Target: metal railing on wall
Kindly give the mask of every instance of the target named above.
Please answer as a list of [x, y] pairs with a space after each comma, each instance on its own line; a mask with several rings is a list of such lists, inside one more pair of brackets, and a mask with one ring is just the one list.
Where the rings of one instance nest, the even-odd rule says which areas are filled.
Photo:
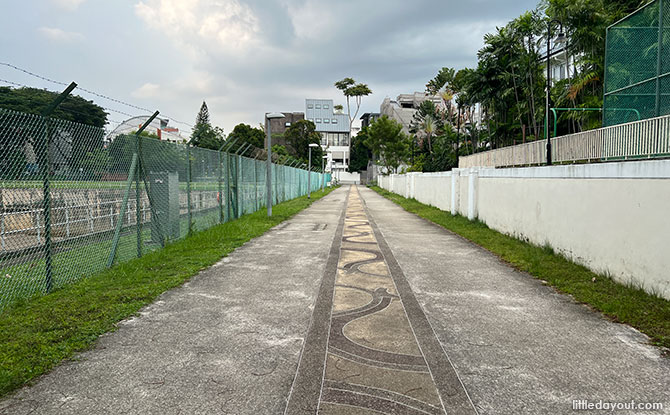
[[[0, 109], [0, 310], [16, 299], [42, 294], [90, 275], [116, 263], [135, 258], [195, 232], [264, 208], [266, 199], [266, 153], [245, 144], [228, 142], [218, 151], [144, 137], [140, 134], [122, 135], [105, 144], [104, 129], [48, 117]], [[310, 190], [315, 191], [331, 179], [327, 175], [289, 166], [293, 160], [272, 158], [273, 180], [272, 201], [279, 203], [307, 194], [308, 174], [312, 174]]]
[[[588, 162], [626, 160], [633, 160], [670, 157], [670, 116], [663, 116], [654, 118], [552, 138], [552, 158], [554, 163]], [[505, 167], [541, 165], [546, 163], [546, 140], [539, 140], [523, 144], [496, 149], [459, 158], [459, 168], [478, 167]]]

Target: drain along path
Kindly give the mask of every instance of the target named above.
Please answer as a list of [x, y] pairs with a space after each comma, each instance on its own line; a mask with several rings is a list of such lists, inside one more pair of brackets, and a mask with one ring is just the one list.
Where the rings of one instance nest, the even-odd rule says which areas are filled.
[[441, 347], [391, 252], [365, 211], [358, 190], [354, 187], [349, 194], [345, 220], [337, 232], [331, 253], [331, 261], [327, 267], [317, 305], [286, 411], [289, 414], [342, 414], [365, 413], [416, 414], [475, 413], [472, 403]]

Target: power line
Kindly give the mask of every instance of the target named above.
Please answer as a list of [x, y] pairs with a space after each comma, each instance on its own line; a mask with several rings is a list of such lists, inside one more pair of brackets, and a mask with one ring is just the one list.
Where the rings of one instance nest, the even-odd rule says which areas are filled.
[[[134, 105], [91, 90], [78, 86], [77, 89], [89, 94], [126, 106], [149, 113], [153, 113], [152, 110]], [[59, 85], [66, 86], [70, 84], [54, 80], [9, 63], [4, 62], [0, 62], [0, 65], [2, 65], [21, 72], [39, 79]], [[162, 114], [164, 118], [167, 118], [177, 123], [185, 125], [193, 128], [194, 126], [188, 123], [180, 121], [166, 114]], [[120, 111], [104, 108], [127, 116], [128, 114]], [[11, 84], [17, 85], [15, 82]]]
[[[36, 88], [32, 86], [3, 79], [0, 79], [0, 82], [2, 82], [16, 86], [28, 88]], [[132, 118], [137, 116], [128, 113], [104, 107], [100, 107], [101, 109], [121, 114], [122, 115], [127, 116]], [[88, 114], [69, 108], [66, 110], [80, 115], [88, 116]], [[45, 88], [42, 90], [48, 91], [54, 93], [58, 93], [55, 91], [51, 91]], [[106, 121], [116, 122], [120, 124], [121, 122], [116, 121], [108, 119]], [[39, 102], [31, 98], [27, 98], [36, 103]], [[68, 97], [65, 101], [67, 102]]]
[[12, 85], [17, 86], [23, 86], [25, 85], [14, 82], [2, 79], [0, 79], [0, 83], [1, 82]]

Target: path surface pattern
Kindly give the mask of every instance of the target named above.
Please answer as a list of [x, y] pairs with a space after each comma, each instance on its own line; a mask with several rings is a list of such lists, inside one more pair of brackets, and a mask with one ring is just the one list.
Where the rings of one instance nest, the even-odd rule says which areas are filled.
[[[446, 363], [437, 358], [432, 363], [430, 354], [424, 354], [419, 340], [410, 320], [413, 315], [412, 310], [405, 306], [405, 301], [413, 298], [407, 284], [396, 284], [396, 280], [405, 279], [398, 267], [394, 275], [385, 258], [391, 255], [390, 250], [384, 253], [369, 219], [357, 189], [353, 187], [349, 195], [341, 239], [332, 299], [332, 303], [323, 377], [312, 378], [311, 382], [321, 383], [320, 394], [294, 394], [286, 413], [314, 413], [315, 405], [319, 414], [364, 414], [373, 412], [412, 414], [445, 414], [445, 407], [471, 408], [471, 404], [453, 370], [446, 373], [445, 382], [436, 382], [431, 368]], [[300, 377], [311, 376], [299, 368], [297, 382], [310, 382]], [[415, 309], [421, 314], [415, 320], [417, 327], [427, 321], [419, 309]], [[432, 332], [430, 342], [436, 343]], [[447, 399], [443, 402], [440, 395], [446, 395]], [[441, 392], [438, 386], [445, 386]]]

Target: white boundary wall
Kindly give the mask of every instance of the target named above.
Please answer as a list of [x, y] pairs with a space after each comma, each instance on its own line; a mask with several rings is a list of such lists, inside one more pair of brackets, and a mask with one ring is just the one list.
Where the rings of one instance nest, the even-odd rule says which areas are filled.
[[548, 245], [572, 260], [600, 273], [608, 274], [620, 282], [636, 284], [648, 291], [670, 299], [670, 160], [654, 160], [596, 164], [499, 169], [487, 168], [455, 169], [451, 172], [431, 173], [411, 173], [404, 175], [379, 176], [378, 182], [381, 187], [408, 198], [414, 198], [423, 203], [485, 222], [491, 228], [541, 246]]

